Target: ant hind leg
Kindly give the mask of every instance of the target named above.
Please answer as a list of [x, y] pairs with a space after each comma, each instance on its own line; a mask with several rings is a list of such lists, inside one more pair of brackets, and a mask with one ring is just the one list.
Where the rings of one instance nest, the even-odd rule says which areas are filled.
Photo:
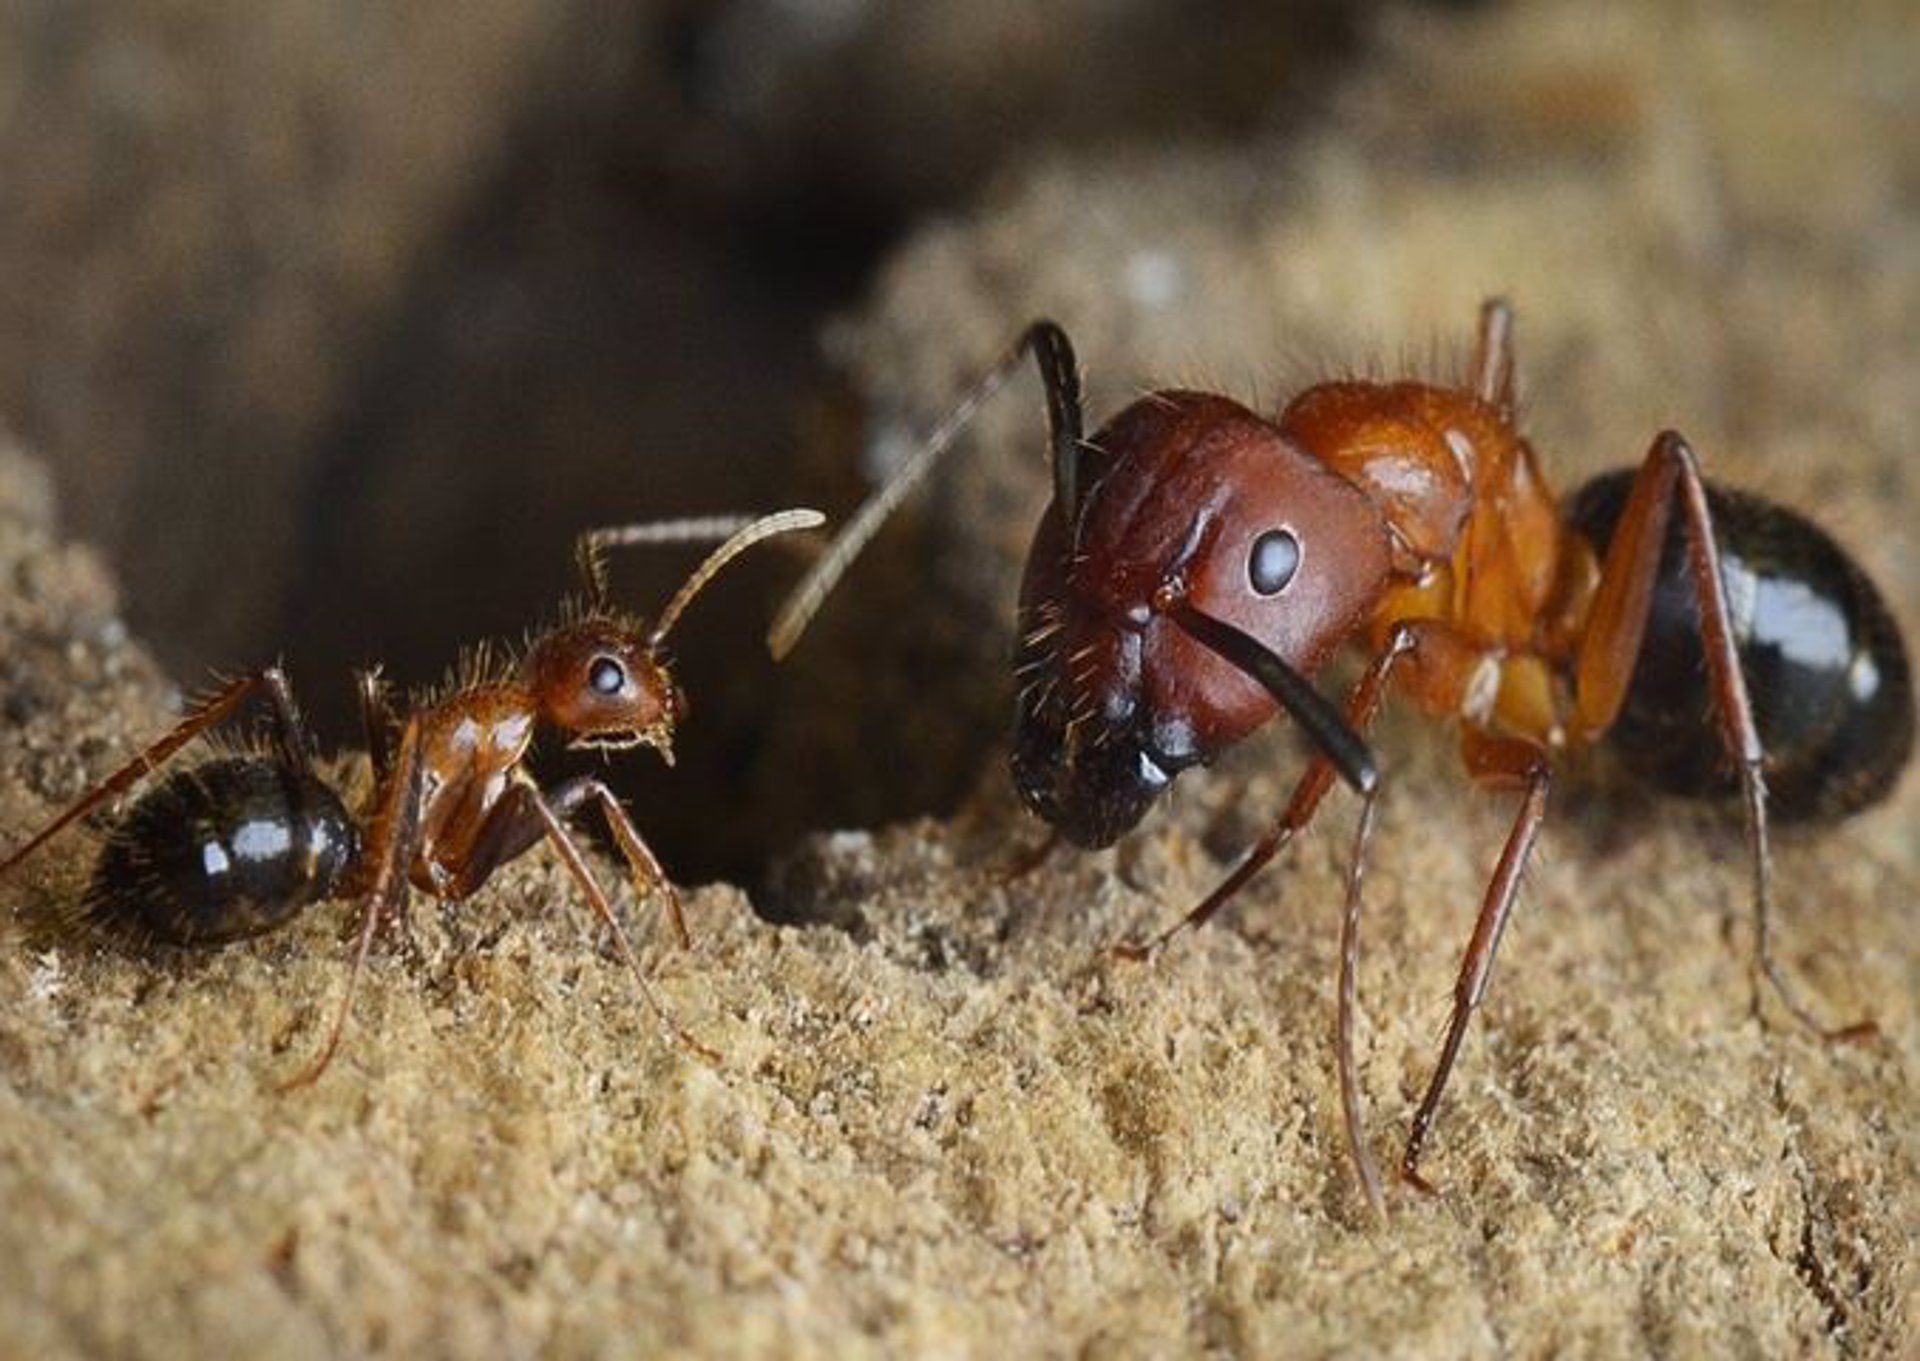
[[312, 1084], [325, 1072], [338, 1051], [374, 936], [381, 923], [397, 919], [408, 893], [410, 867], [419, 839], [425, 765], [420, 749], [419, 725], [417, 721], [408, 723], [397, 748], [394, 771], [385, 785], [358, 862], [350, 869], [347, 882], [359, 892], [364, 907], [347, 983], [322, 1049], [305, 1069], [280, 1085], [282, 1094]]
[[302, 773], [311, 766], [312, 745], [286, 676], [279, 666], [269, 666], [228, 681], [212, 694], [190, 707], [175, 725], [77, 799], [35, 835], [0, 862], [2, 876], [69, 825], [126, 792], [197, 737], [229, 718], [255, 689], [265, 688], [272, 703], [276, 745], [286, 760]]
[[1836, 1027], [1825, 1026], [1798, 998], [1772, 955], [1771, 862], [1764, 749], [1757, 732], [1750, 695], [1737, 650], [1710, 505], [1696, 455], [1681, 434], [1671, 430], [1658, 434], [1636, 475], [1607, 551], [1576, 666], [1575, 725], [1584, 741], [1601, 735], [1618, 717], [1641, 650], [1671, 512], [1677, 501], [1681, 515], [1714, 712], [1728, 753], [1739, 771], [1752, 876], [1751, 899], [1755, 921], [1755, 1014], [1762, 1017], [1759, 980], [1764, 980], [1787, 1011], [1806, 1028], [1830, 1040], [1857, 1040], [1878, 1033], [1871, 1018]]

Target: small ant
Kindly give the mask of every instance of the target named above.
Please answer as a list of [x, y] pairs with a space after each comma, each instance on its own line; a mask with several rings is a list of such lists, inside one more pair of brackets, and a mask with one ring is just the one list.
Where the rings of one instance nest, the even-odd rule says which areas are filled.
[[[212, 947], [270, 931], [323, 898], [357, 899], [364, 905], [349, 977], [324, 1047], [281, 1091], [309, 1085], [325, 1072], [339, 1045], [377, 924], [400, 923], [410, 886], [447, 902], [468, 899], [503, 865], [548, 840], [612, 937], [647, 1005], [681, 1043], [712, 1060], [719, 1056], [686, 1033], [655, 998], [615, 912], [566, 825], [566, 818], [596, 804], [644, 900], [657, 888], [681, 948], [690, 946], [677, 891], [608, 787], [584, 775], [542, 791], [524, 764], [531, 742], [543, 726], [567, 735], [570, 748], [622, 749], [650, 745], [671, 765], [673, 731], [689, 706], [670, 674], [663, 644], [685, 608], [724, 565], [762, 538], [824, 524], [814, 510], [793, 509], [761, 517], [712, 517], [597, 529], [579, 537], [577, 557], [587, 592], [512, 662], [483, 647], [465, 656], [450, 685], [396, 715], [377, 669], [357, 673], [358, 691], [375, 786], [359, 819], [316, 773], [314, 748], [283, 669], [273, 665], [230, 680], [0, 863], [1, 876], [74, 821], [123, 794], [185, 745], [232, 715], [249, 696], [263, 691], [271, 707], [267, 749], [217, 758], [176, 774], [142, 796], [109, 833], [77, 915], [106, 933], [186, 947]], [[603, 552], [615, 546], [701, 543], [721, 541], [677, 591], [651, 626], [612, 606]]]
[[[1403, 1179], [1428, 1192], [1417, 1165], [1546, 811], [1552, 756], [1611, 739], [1629, 767], [1675, 793], [1743, 796], [1759, 971], [1794, 1017], [1818, 1030], [1771, 957], [1769, 801], [1779, 817], [1840, 816], [1887, 793], [1912, 749], [1914, 717], [1908, 662], [1898, 631], [1873, 585], [1826, 534], [1800, 516], [1756, 497], [1709, 486], [1681, 434], [1659, 433], [1639, 468], [1603, 475], [1557, 506], [1515, 421], [1511, 309], [1496, 299], [1484, 303], [1467, 383], [1330, 381], [1307, 389], [1271, 422], [1221, 395], [1155, 391], [1083, 440], [1078, 370], [1066, 333], [1039, 320], [968, 390], [915, 454], [867, 501], [789, 598], [768, 635], [775, 657], [786, 654], [859, 550], [1030, 352], [1044, 381], [1054, 489], [1025, 562], [1014, 663], [1019, 689], [1010, 768], [1021, 801], [1053, 829], [1031, 866], [1061, 838], [1090, 849], [1114, 843], [1183, 769], [1208, 762], [1284, 708], [1316, 748], [1280, 819], [1191, 913], [1148, 943], [1116, 946], [1122, 958], [1149, 959], [1182, 931], [1202, 924], [1309, 823], [1336, 773], [1363, 799], [1346, 878], [1335, 1048], [1347, 1143], [1369, 1205], [1385, 1212], [1380, 1180], [1364, 1140], [1353, 1048], [1361, 869], [1380, 779], [1364, 733], [1390, 684], [1428, 715], [1459, 721], [1463, 764], [1477, 783], [1519, 793], [1519, 808], [1463, 955], [1445, 1039], [1400, 1160]], [[1307, 678], [1348, 641], [1371, 657], [1341, 708], [1318, 693]], [[1823, 1034], [1852, 1039], [1872, 1032], [1865, 1022]]]

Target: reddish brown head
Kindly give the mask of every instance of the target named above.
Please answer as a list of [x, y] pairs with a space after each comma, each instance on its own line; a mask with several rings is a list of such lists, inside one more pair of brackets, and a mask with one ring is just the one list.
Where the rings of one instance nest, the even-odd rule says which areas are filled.
[[608, 616], [591, 616], [547, 633], [529, 650], [522, 667], [522, 681], [535, 698], [541, 721], [570, 734], [573, 746], [620, 749], [644, 744], [655, 748], [671, 763], [671, 739], [676, 724], [686, 711], [685, 698], [635, 622]]
[[1130, 405], [1089, 441], [1082, 468], [1083, 491], [1070, 519], [1051, 504], [1036, 533], [1023, 582], [1016, 670], [1020, 691], [1011, 769], [1026, 805], [1071, 840], [1086, 847], [1106, 846], [1135, 825], [1153, 799], [1181, 769], [1208, 760], [1270, 718], [1277, 708], [1270, 687], [1197, 636], [1189, 622], [1196, 612], [1237, 629], [1298, 674], [1310, 674], [1363, 622], [1385, 586], [1389, 568], [1387, 526], [1364, 493], [1284, 438], [1273, 425], [1226, 398], [1190, 392], [1162, 392]]
[[[610, 748], [650, 745], [671, 765], [673, 731], [689, 709], [684, 694], [672, 680], [664, 655], [665, 640], [684, 610], [720, 570], [751, 545], [775, 535], [818, 527], [824, 520], [819, 513], [802, 507], [759, 517], [721, 516], [602, 528], [581, 536], [577, 553], [588, 590], [584, 615], [551, 631], [534, 643], [522, 664], [522, 682], [535, 699], [541, 721], [570, 734], [573, 746]], [[610, 606], [603, 554], [610, 547], [691, 543], [723, 539], [672, 596], [650, 627]]]

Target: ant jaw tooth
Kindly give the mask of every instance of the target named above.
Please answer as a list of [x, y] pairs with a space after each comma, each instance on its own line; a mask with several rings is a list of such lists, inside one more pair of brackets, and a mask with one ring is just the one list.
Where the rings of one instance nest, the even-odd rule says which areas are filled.
[[567, 745], [569, 750], [623, 751], [643, 746], [654, 748], [668, 767], [675, 765], [671, 743], [673, 730], [670, 724], [656, 724], [643, 729], [628, 729], [582, 734], [572, 739]]
[[643, 735], [630, 731], [616, 731], [577, 736], [568, 743], [568, 750], [591, 751], [618, 751], [627, 750], [643, 744], [646, 740]]

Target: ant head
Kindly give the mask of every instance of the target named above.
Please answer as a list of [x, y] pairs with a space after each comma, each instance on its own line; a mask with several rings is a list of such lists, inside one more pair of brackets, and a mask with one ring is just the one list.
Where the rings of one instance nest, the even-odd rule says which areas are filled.
[[[1309, 674], [1363, 621], [1386, 580], [1388, 536], [1378, 512], [1360, 490], [1286, 440], [1271, 424], [1225, 398], [1184, 392], [1157, 393], [1127, 408], [1089, 442], [1102, 453], [1101, 475], [1067, 517], [1051, 505], [1034, 540], [1023, 586], [1017, 663], [1021, 688], [1012, 762], [1016, 785], [1027, 805], [1075, 843], [1105, 846], [1131, 828], [1175, 775], [1241, 739], [1275, 713], [1277, 693], [1267, 678], [1269, 668]], [[1229, 625], [1261, 659], [1221, 652], [1208, 620]]]
[[654, 747], [672, 764], [671, 738], [676, 724], [688, 711], [685, 699], [661, 659], [635, 622], [603, 614], [591, 614], [546, 634], [530, 650], [523, 665], [523, 681], [534, 696], [543, 720], [571, 735], [570, 745], [583, 748], [622, 749], [643, 745]]
[[[671, 740], [676, 723], [687, 714], [687, 700], [670, 676], [664, 656], [665, 639], [687, 605], [724, 566], [750, 545], [775, 534], [816, 527], [824, 521], [817, 512], [800, 508], [757, 518], [715, 517], [600, 529], [581, 536], [576, 553], [587, 589], [587, 602], [578, 617], [538, 639], [523, 663], [523, 681], [535, 697], [542, 719], [572, 735], [572, 746], [617, 749], [648, 744], [672, 764]], [[650, 628], [616, 611], [609, 602], [604, 552], [607, 547], [708, 541], [724, 539], [678, 589]]]

